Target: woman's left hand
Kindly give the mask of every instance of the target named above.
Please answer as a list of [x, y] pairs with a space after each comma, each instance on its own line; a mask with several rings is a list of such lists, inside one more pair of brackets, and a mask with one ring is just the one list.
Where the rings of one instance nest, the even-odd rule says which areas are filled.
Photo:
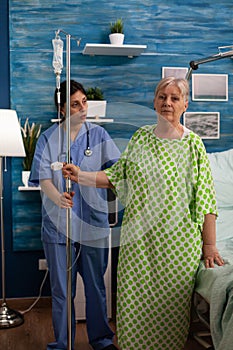
[[214, 268], [215, 263], [216, 264], [219, 266], [220, 266], [224, 265], [224, 261], [220, 255], [216, 247], [216, 245], [207, 244], [203, 244], [202, 253], [203, 251], [203, 258], [205, 265], [206, 268]]

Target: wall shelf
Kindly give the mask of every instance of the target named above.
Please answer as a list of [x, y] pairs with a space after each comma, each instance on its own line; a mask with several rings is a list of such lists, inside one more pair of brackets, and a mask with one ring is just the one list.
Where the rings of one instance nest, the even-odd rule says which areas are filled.
[[147, 47], [147, 45], [123, 45], [103, 44], [86, 44], [83, 51], [83, 55], [93, 55], [91, 56], [100, 55], [123, 56], [127, 56], [130, 58], [141, 55], [141, 54]]
[[86, 121], [93, 123], [110, 123], [114, 122], [114, 119], [108, 118], [102, 117], [104, 118], [96, 117], [98, 118], [92, 117], [94, 118], [88, 117], [87, 117]]
[[23, 186], [19, 186], [18, 189], [18, 191], [39, 191], [41, 189], [40, 186], [31, 187], [27, 186], [29, 187]]
[[[106, 123], [110, 123], [114, 122], [114, 119], [102, 117], [96, 116], [98, 117], [88, 117], [87, 116], [86, 121], [93, 123], [102, 123], [102, 122]], [[59, 122], [59, 119], [51, 119], [51, 122], [56, 123], [54, 122]]]

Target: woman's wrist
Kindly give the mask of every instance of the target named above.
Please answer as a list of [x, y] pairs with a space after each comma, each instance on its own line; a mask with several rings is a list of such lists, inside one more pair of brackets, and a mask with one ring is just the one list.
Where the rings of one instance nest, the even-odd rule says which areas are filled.
[[79, 183], [79, 179], [80, 171], [81, 171], [79, 166], [76, 166], [76, 182]]

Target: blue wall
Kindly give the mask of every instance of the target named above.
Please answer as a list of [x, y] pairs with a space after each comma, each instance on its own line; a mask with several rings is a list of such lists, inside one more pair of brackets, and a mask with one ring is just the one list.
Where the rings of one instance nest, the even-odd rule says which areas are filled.
[[[55, 116], [52, 96], [55, 86], [55, 78], [52, 67], [52, 40], [57, 29], [62, 29], [71, 34], [82, 38], [81, 47], [76, 47], [75, 41], [71, 41], [71, 77], [83, 83], [85, 87], [98, 86], [102, 88], [107, 102], [107, 117], [114, 118], [114, 125], [118, 125], [117, 137], [126, 138], [123, 132], [125, 128], [124, 123], [137, 127], [147, 123], [154, 123], [155, 119], [153, 108], [153, 91], [162, 74], [162, 67], [189, 67], [190, 61], [216, 54], [218, 46], [232, 45], [232, 30], [233, 22], [232, 15], [233, 5], [232, 0], [224, 0], [220, 2], [214, 2], [210, 0], [197, 0], [188, 2], [167, 0], [163, 3], [153, 0], [127, 0], [109, 1], [103, 0], [67, 1], [51, 0], [47, 3], [39, 0], [9, 0], [10, 51], [10, 107], [17, 110], [20, 118], [29, 117], [31, 121], [42, 123], [44, 128], [50, 125], [50, 119]], [[12, 166], [13, 192], [12, 202], [14, 215], [12, 234], [10, 240], [12, 250], [8, 253], [14, 263], [8, 269], [8, 277], [12, 275], [15, 262], [18, 256], [18, 269], [30, 283], [17, 283], [17, 288], [10, 283], [7, 287], [9, 296], [28, 296], [37, 294], [41, 274], [38, 270], [38, 256], [43, 255], [42, 251], [36, 251], [14, 252], [13, 234], [15, 238], [20, 219], [17, 213], [21, 212], [20, 208], [26, 208], [27, 194], [16, 191], [21, 182], [21, 160], [13, 160]], [[220, 112], [220, 139], [204, 141], [208, 151], [221, 151], [232, 147], [233, 125], [232, 107], [233, 85], [232, 77], [233, 59], [224, 59], [199, 66], [197, 73], [228, 74], [229, 92], [229, 100], [225, 102], [190, 101], [189, 112]], [[137, 44], [148, 45], [145, 53], [137, 58], [102, 56], [84, 56], [82, 51], [86, 43], [109, 43], [108, 38], [109, 23], [122, 16], [125, 24], [125, 44]], [[109, 125], [108, 129], [114, 134], [114, 126]], [[7, 67], [8, 62], [6, 53], [4, 65]], [[5, 11], [5, 25], [7, 27], [7, 15]], [[65, 68], [61, 77], [65, 80]], [[123, 133], [119, 135], [119, 128]], [[30, 282], [33, 277], [35, 283]], [[5, 78], [7, 91], [7, 78]]]
[[[152, 100], [154, 88], [160, 78], [163, 66], [189, 67], [189, 61], [216, 54], [218, 46], [232, 45], [232, 29], [233, 21], [232, 17], [233, 3], [229, 0], [218, 2], [197, 0], [188, 2], [169, 0], [164, 3], [153, 0], [147, 0], [142, 2], [138, 0], [129, 0], [127, 3], [123, 0], [114, 1], [98, 0], [98, 6], [95, 0], [76, 1], [77, 0], [63, 1], [52, 0], [48, 2], [28, 0], [23, 2], [19, 0], [9, 0], [10, 24], [11, 107], [16, 109], [21, 118], [29, 116], [32, 121], [41, 121], [46, 128], [55, 112], [52, 99], [55, 83], [55, 78], [52, 66], [52, 40], [57, 29], [62, 29], [71, 34], [82, 38], [80, 47], [77, 47], [75, 40], [71, 40], [71, 77], [81, 81], [85, 87], [97, 85], [103, 89], [107, 103], [107, 117], [114, 117], [115, 122], [127, 121], [133, 124], [153, 123], [155, 118], [151, 111], [143, 110], [143, 114], [139, 114], [137, 105], [153, 110]], [[231, 135], [228, 128], [233, 123], [231, 110], [233, 90], [232, 73], [233, 62], [230, 58], [201, 65], [196, 73], [216, 73], [229, 75], [229, 102], [198, 102], [190, 101], [189, 111], [219, 111], [221, 118], [221, 136], [219, 140], [205, 142], [208, 150], [221, 150], [231, 147]], [[108, 43], [109, 23], [118, 17], [122, 17], [125, 24], [125, 44], [140, 44], [147, 45], [147, 49], [143, 55], [132, 59], [125, 57], [101, 56], [91, 57], [81, 54], [86, 43]], [[117, 111], [112, 107], [112, 103], [118, 103]], [[65, 67], [62, 73], [62, 79], [65, 79]], [[66, 37], [60, 35], [64, 41]], [[128, 111], [129, 104], [133, 104]]]

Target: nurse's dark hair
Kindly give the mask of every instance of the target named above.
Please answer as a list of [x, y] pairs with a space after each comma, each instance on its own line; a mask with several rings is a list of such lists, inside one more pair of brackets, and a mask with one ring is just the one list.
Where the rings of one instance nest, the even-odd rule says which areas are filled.
[[[86, 94], [86, 92], [82, 84], [74, 80], [70, 80], [70, 96], [71, 96], [78, 91], [81, 91], [85, 96]], [[64, 107], [64, 105], [66, 102], [66, 81], [63, 81], [60, 85], [60, 107]], [[58, 98], [57, 94], [58, 90], [56, 87], [54, 95], [54, 100], [56, 108], [58, 109]]]

